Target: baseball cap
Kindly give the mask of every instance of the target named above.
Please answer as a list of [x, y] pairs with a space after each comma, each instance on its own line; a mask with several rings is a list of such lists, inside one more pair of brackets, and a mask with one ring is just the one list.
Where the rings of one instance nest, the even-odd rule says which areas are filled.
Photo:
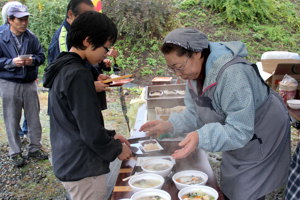
[[9, 16], [13, 16], [17, 18], [20, 18], [31, 15], [28, 11], [28, 8], [24, 5], [13, 5], [8, 9], [7, 14]]
[[196, 52], [202, 52], [204, 48], [205, 49], [208, 48], [208, 44], [209, 42], [207, 36], [203, 33], [196, 29], [190, 28], [179, 28], [172, 31], [165, 37], [164, 42], [165, 43], [169, 43], [177, 45], [189, 50]]

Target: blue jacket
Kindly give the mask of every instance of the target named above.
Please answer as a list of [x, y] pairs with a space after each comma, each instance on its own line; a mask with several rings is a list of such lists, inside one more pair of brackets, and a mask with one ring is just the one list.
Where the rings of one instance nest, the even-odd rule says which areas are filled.
[[64, 20], [61, 26], [56, 31], [53, 36], [50, 44], [48, 50], [48, 64], [51, 64], [58, 56], [61, 52], [68, 52], [70, 48], [71, 47], [67, 46], [67, 34], [70, 29], [70, 24], [65, 20]]
[[[16, 49], [15, 43], [11, 32], [8, 25], [0, 33], [0, 78], [10, 81], [21, 83], [25, 83], [34, 81], [37, 77], [38, 73], [38, 67], [45, 62], [45, 56], [42, 49], [41, 45], [38, 39], [32, 32], [27, 29], [23, 34], [23, 52], [18, 52]], [[27, 54], [31, 54], [33, 58], [33, 66], [16, 67], [12, 62], [13, 58], [17, 57], [20, 55], [24, 55]]]

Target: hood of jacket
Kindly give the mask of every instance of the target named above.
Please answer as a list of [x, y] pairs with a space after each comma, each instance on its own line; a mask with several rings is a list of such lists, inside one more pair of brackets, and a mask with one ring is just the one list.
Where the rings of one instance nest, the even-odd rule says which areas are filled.
[[247, 48], [246, 50], [245, 44], [239, 41], [233, 41], [229, 42], [221, 42], [219, 43], [215, 42], [211, 42], [209, 43], [210, 53], [206, 63], [206, 73], [208, 73], [211, 69], [216, 67], [217, 66], [222, 66], [231, 60], [236, 57], [244, 57], [248, 55]]
[[44, 72], [43, 81], [43, 86], [46, 88], [51, 88], [56, 77], [61, 70], [65, 67], [71, 64], [80, 63], [84, 63], [84, 62], [78, 54], [70, 52], [62, 52], [54, 62], [53, 62], [45, 68]]

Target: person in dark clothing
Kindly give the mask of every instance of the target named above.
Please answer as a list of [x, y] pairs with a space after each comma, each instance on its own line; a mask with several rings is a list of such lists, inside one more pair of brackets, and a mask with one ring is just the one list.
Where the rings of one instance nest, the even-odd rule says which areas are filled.
[[115, 25], [106, 15], [93, 11], [88, 11], [77, 17], [71, 26], [68, 38], [68, 42], [71, 46], [70, 51], [61, 53], [56, 60], [45, 69], [44, 78], [44, 87], [49, 88], [50, 114], [50, 136], [52, 148], [52, 159], [54, 172], [56, 176], [62, 183], [71, 196], [72, 200], [97, 199], [105, 199], [106, 193], [106, 180], [105, 176], [109, 171], [109, 163], [118, 157], [121, 161], [131, 156], [131, 152], [128, 141], [122, 136], [117, 134], [113, 131], [105, 129], [102, 115], [94, 84], [92, 72], [84, 66], [86, 61], [92, 65], [97, 63], [105, 58], [107, 54], [107, 49], [115, 42], [117, 35], [117, 30]]

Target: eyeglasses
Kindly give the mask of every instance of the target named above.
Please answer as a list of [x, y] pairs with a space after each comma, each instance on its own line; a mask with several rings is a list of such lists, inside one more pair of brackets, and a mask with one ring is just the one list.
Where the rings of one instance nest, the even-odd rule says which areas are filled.
[[109, 52], [109, 48], [108, 48], [104, 46], [102, 46], [106, 51], [107, 54]]
[[180, 72], [181, 74], [184, 70], [186, 66], [188, 61], [190, 58], [191, 57], [187, 57], [187, 58], [184, 64], [177, 68], [176, 67], [172, 67], [168, 66], [168, 71], [172, 72], [173, 73]]

